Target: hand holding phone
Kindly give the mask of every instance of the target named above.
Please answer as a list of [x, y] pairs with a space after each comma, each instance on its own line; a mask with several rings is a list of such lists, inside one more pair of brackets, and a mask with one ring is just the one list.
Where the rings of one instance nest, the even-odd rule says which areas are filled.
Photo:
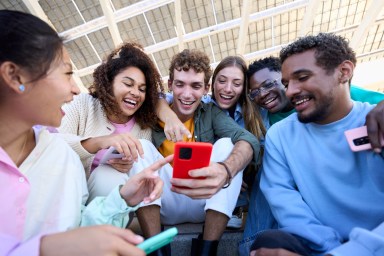
[[[174, 148], [173, 173], [173, 178], [191, 179], [192, 177], [188, 173], [190, 170], [197, 169], [209, 166], [212, 149], [212, 144], [204, 142], [176, 142]], [[204, 180], [204, 177], [199, 178]]]
[[109, 147], [101, 159], [99, 164], [107, 164], [108, 160], [113, 159], [120, 158], [120, 159], [124, 157], [124, 155], [118, 152], [114, 147]]
[[[372, 148], [368, 135], [366, 126], [362, 126], [357, 128], [345, 131], [345, 135], [347, 139], [349, 145], [352, 151], [357, 152], [357, 151], [368, 150]], [[382, 136], [381, 139], [381, 145], [384, 146], [384, 140]]]
[[174, 237], [177, 235], [178, 231], [176, 227], [175, 227], [168, 229], [150, 238], [137, 245], [137, 247], [141, 249], [147, 254], [148, 254], [172, 242]]

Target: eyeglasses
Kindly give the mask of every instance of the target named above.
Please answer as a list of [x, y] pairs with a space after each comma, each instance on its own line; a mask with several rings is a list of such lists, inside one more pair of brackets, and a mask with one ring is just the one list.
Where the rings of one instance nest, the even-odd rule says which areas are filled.
[[254, 100], [255, 98], [259, 97], [262, 91], [267, 92], [274, 88], [274, 87], [278, 86], [278, 82], [276, 78], [275, 80], [267, 82], [259, 88], [251, 89], [248, 95], [248, 98], [249, 96], [250, 100]]

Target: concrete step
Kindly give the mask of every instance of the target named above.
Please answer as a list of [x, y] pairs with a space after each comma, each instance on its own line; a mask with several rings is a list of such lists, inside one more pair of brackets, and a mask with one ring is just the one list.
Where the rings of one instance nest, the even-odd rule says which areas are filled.
[[[185, 223], [183, 224], [179, 224], [174, 226], [178, 229], [178, 235], [174, 239], [171, 245], [172, 256], [186, 256], [190, 255], [192, 240], [192, 238], [196, 238], [202, 231], [203, 223]], [[235, 230], [229, 229], [225, 231], [221, 239], [218, 247], [218, 251], [217, 255], [224, 256], [238, 256], [237, 246], [238, 248], [238, 242], [242, 239], [243, 233], [243, 228]], [[136, 218], [134, 218], [133, 221], [129, 227], [131, 229], [138, 234], [142, 234], [138, 222]], [[173, 226], [166, 226], [163, 228], [167, 229], [173, 227]]]
[[[178, 229], [179, 233], [171, 244], [172, 256], [185, 256], [190, 255], [192, 240], [192, 238], [196, 238], [202, 232], [202, 228], [203, 224], [197, 224], [188, 223], [184, 224], [175, 225]], [[237, 248], [238, 243], [242, 238], [243, 230], [241, 229], [239, 230], [226, 230], [221, 239], [218, 247], [218, 251], [217, 255], [226, 256], [234, 256], [238, 255]], [[165, 229], [170, 228], [166, 226]]]

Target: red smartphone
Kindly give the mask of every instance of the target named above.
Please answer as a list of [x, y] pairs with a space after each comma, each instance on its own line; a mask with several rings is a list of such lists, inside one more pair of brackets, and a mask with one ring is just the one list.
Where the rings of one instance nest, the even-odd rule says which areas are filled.
[[[206, 167], [209, 165], [211, 156], [212, 148], [212, 144], [204, 142], [176, 142], [174, 148], [173, 173], [173, 178], [181, 178], [186, 179], [193, 178], [188, 175], [188, 173], [191, 170]], [[204, 177], [199, 178], [204, 180]]]
[[[346, 137], [351, 150], [357, 152], [357, 151], [368, 150], [372, 148], [370, 142], [367, 131], [367, 127], [366, 126], [362, 126], [357, 128], [345, 131], [345, 135]], [[384, 146], [384, 140], [381, 136], [381, 145]]]

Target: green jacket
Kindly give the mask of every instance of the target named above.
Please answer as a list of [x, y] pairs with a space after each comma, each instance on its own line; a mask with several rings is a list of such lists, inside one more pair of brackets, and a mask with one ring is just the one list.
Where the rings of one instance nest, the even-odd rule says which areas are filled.
[[[200, 142], [208, 142], [213, 144], [216, 141], [221, 138], [227, 137], [231, 138], [233, 145], [238, 141], [243, 140], [247, 142], [252, 146], [254, 155], [254, 162], [259, 162], [260, 143], [255, 136], [237, 124], [233, 119], [228, 116], [220, 109], [212, 103], [206, 104], [201, 103], [194, 114], [194, 131], [195, 141]], [[156, 148], [159, 148], [166, 138], [163, 128], [158, 125], [152, 132], [152, 139]]]

